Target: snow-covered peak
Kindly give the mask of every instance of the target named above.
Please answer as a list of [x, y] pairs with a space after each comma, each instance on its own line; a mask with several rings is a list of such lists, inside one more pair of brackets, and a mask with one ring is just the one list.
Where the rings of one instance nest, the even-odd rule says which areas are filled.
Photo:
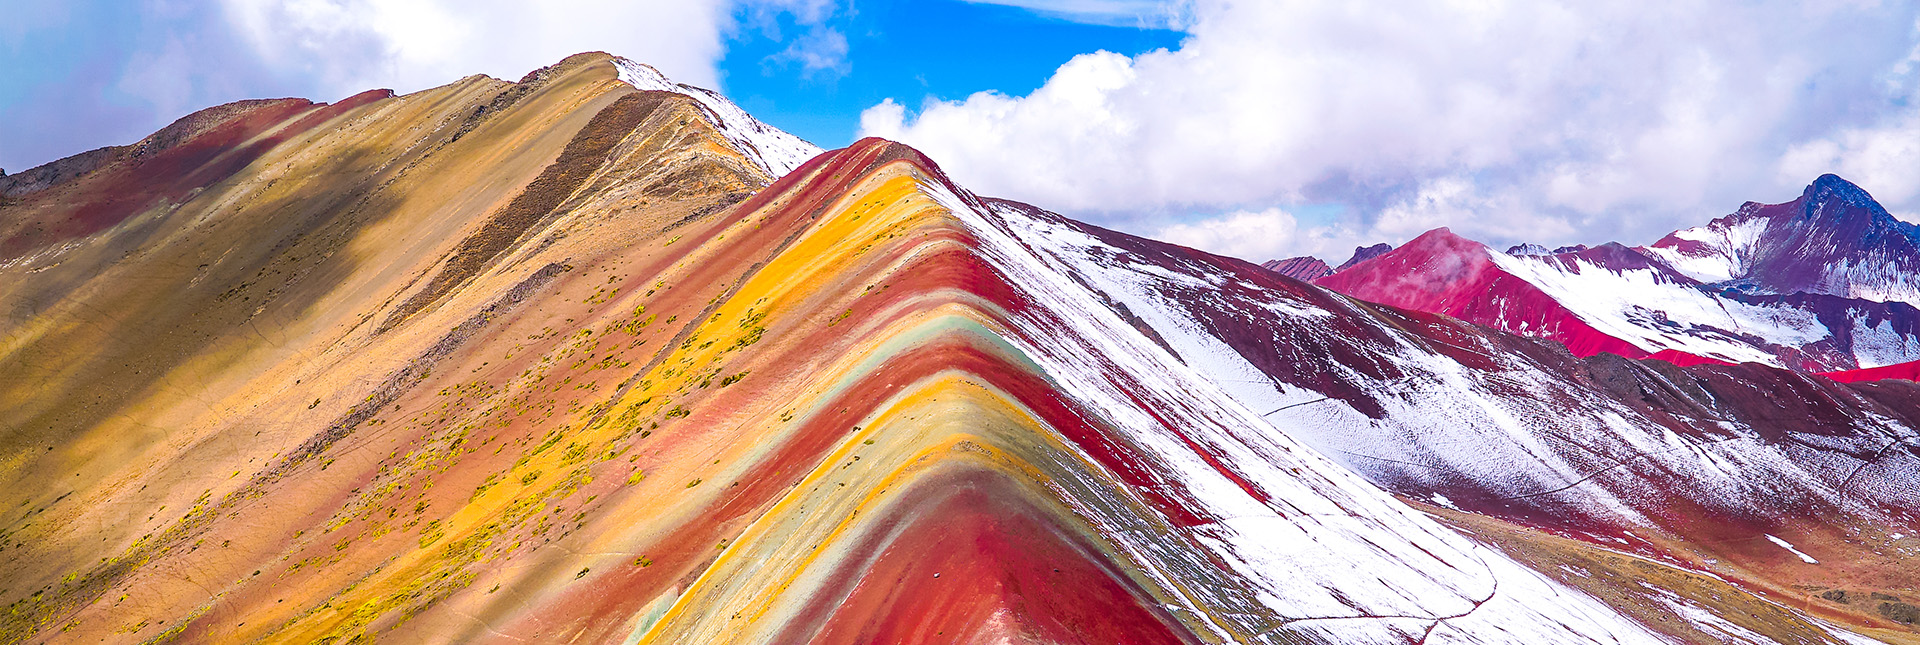
[[1643, 251], [1662, 260], [1679, 272], [1705, 283], [1723, 282], [1747, 275], [1758, 252], [1770, 220], [1757, 214], [1758, 204], [1750, 204], [1734, 214], [1714, 220], [1706, 225], [1676, 231]]
[[749, 159], [775, 178], [786, 175], [823, 151], [820, 147], [758, 120], [717, 92], [673, 81], [651, 66], [621, 57], [614, 57], [620, 80], [638, 89], [679, 93], [695, 99], [712, 114], [714, 122], [724, 137]]
[[1746, 203], [1736, 212], [1702, 226], [1674, 232], [1644, 250], [1694, 279], [1754, 294], [1787, 295], [1798, 293], [1823, 294], [1885, 302], [1920, 302], [1920, 227], [1895, 219], [1862, 188], [1830, 173], [1813, 181], [1796, 200], [1778, 204]]

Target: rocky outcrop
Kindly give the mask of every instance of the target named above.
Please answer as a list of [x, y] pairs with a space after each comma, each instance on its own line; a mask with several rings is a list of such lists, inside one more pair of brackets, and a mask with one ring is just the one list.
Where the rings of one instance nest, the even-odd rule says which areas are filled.
[[1333, 274], [1333, 270], [1323, 261], [1314, 257], [1307, 256], [1275, 260], [1271, 260], [1261, 265], [1265, 269], [1302, 281], [1310, 281]]

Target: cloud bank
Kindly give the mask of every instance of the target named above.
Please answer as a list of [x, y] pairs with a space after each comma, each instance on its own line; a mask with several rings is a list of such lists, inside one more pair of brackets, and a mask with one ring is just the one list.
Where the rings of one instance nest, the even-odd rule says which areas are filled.
[[[1130, 57], [1107, 52], [1086, 53], [1063, 65], [1043, 87], [1024, 97], [985, 92], [957, 102], [882, 102], [862, 114], [863, 133], [901, 140], [927, 151], [959, 180], [982, 192], [1020, 199], [1093, 220], [1254, 259], [1308, 252], [1338, 261], [1353, 244], [1383, 240], [1398, 243], [1438, 225], [1493, 243], [1649, 242], [1668, 230], [1732, 211], [1744, 200], [1785, 201], [1821, 172], [1835, 171], [1859, 182], [1897, 212], [1920, 212], [1920, 102], [1916, 100], [1916, 7], [1910, 3], [1697, 0], [1603, 3], [1466, 0], [1414, 4], [1382, 0], [1197, 1], [1180, 5], [1193, 19], [1182, 47]], [[1287, 213], [1293, 206], [1339, 204], [1347, 213], [1330, 221], [1300, 221]]]
[[[13, 76], [0, 86], [0, 167], [15, 171], [94, 147], [129, 143], [196, 109], [247, 98], [296, 96], [328, 101], [377, 87], [414, 92], [480, 73], [511, 80], [580, 51], [601, 50], [649, 62], [677, 80], [710, 87], [718, 86], [717, 64], [741, 13], [793, 14], [805, 25], [834, 11], [833, 0], [304, 0], [220, 0], [205, 3], [174, 0], [75, 0], [24, 5], [0, 26], [0, 65]], [[832, 67], [833, 34], [821, 34], [796, 51], [807, 70]]]
[[544, 0], [536, 4], [517, 0], [221, 0], [231, 21], [257, 54], [275, 69], [313, 79], [338, 94], [371, 87], [390, 87], [405, 92], [436, 86], [476, 72], [511, 79], [580, 51], [603, 50], [646, 61], [677, 79], [696, 84], [715, 84], [714, 62], [723, 53], [722, 30], [731, 4], [720, 0]]

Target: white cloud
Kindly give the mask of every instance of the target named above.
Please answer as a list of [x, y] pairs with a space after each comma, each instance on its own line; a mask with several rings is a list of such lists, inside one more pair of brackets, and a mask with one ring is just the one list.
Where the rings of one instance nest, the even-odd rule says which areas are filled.
[[1860, 184], [1891, 209], [1912, 210], [1920, 204], [1920, 168], [1920, 112], [1897, 116], [1877, 126], [1845, 129], [1825, 137], [1808, 141], [1792, 147], [1780, 160], [1779, 176], [1783, 182], [1795, 177], [1833, 172]]
[[1677, 2], [1559, 3], [1495, 0], [1408, 3], [1385, 0], [1195, 1], [1189, 39], [1177, 50], [1127, 56], [1099, 51], [1074, 58], [1027, 97], [985, 93], [954, 102], [880, 103], [862, 115], [862, 131], [918, 146], [971, 188], [1150, 233], [1153, 213], [1249, 211], [1309, 202], [1340, 201], [1353, 206], [1348, 228], [1396, 244], [1435, 224], [1493, 243], [1648, 242], [1667, 231], [1729, 212], [1744, 200], [1787, 200], [1818, 173], [1838, 169], [1890, 201], [1919, 201], [1920, 117], [1902, 104], [1914, 97], [1915, 4], [1840, 4], [1809, 1], [1682, 0]]
[[1155, 232], [1154, 238], [1194, 248], [1231, 256], [1264, 261], [1294, 247], [1299, 232], [1297, 218], [1279, 209], [1269, 209], [1259, 212], [1242, 211], [1198, 222], [1172, 224]]
[[850, 71], [848, 56], [849, 45], [844, 35], [835, 29], [818, 25], [791, 41], [786, 49], [768, 58], [767, 62], [777, 65], [798, 64], [803, 77], [811, 77], [822, 73], [841, 77]]
[[437, 86], [477, 72], [515, 81], [529, 71], [583, 51], [600, 50], [648, 62], [679, 81], [712, 87], [717, 82], [714, 62], [724, 53], [723, 35], [732, 3], [725, 0], [544, 0], [538, 3], [513, 0], [222, 0], [227, 16], [269, 66], [311, 77], [336, 96], [374, 87], [389, 87], [405, 92]]
[[[837, 77], [850, 72], [848, 56], [849, 48], [845, 35], [826, 24], [841, 12], [841, 0], [731, 0], [739, 6], [739, 19], [743, 24], [735, 27], [739, 31], [755, 32], [772, 41], [789, 43], [787, 48], [766, 58], [763, 63], [772, 67], [798, 65], [802, 75], [810, 77], [825, 72]], [[791, 19], [791, 25], [801, 32], [790, 39], [782, 34], [781, 20], [783, 16]]]
[[1302, 255], [1314, 255], [1336, 262], [1345, 259], [1352, 248], [1362, 245], [1361, 239], [1338, 223], [1303, 226], [1295, 215], [1279, 208], [1268, 208], [1257, 211], [1236, 211], [1209, 218], [1150, 227], [1142, 231], [1149, 237], [1219, 254], [1259, 262]]
[[1187, 0], [963, 0], [972, 3], [1020, 7], [1037, 13], [1080, 22], [1105, 25], [1162, 28], [1179, 28], [1189, 23], [1191, 2]]
[[182, 41], [176, 38], [168, 38], [153, 51], [143, 51], [140, 56], [131, 57], [116, 85], [117, 89], [150, 102], [159, 113], [176, 115], [185, 114], [206, 106], [194, 105], [195, 97], [193, 84], [180, 81], [185, 78], [190, 78], [193, 61]]

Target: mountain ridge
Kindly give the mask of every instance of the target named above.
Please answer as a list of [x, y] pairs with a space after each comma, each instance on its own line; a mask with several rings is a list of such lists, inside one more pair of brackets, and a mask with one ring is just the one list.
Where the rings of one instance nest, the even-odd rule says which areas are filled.
[[[1775, 205], [1750, 204], [1705, 226], [1678, 231], [1647, 247], [1630, 247], [1611, 242], [1593, 247], [1578, 245], [1547, 251], [1536, 245], [1520, 245], [1503, 254], [1481, 245], [1440, 250], [1435, 257], [1376, 268], [1363, 263], [1313, 281], [1370, 300], [1454, 316], [1517, 333], [1555, 338], [1582, 356], [1604, 351], [1634, 358], [1660, 357], [1684, 363], [1756, 361], [1808, 372], [1839, 374], [1920, 360], [1920, 332], [1903, 313], [1912, 302], [1859, 297], [1861, 292], [1896, 293], [1906, 288], [1898, 270], [1863, 270], [1851, 257], [1886, 268], [1920, 263], [1910, 235], [1919, 229], [1897, 221], [1858, 186], [1831, 174], [1811, 182], [1797, 200]], [[1481, 277], [1447, 295], [1404, 293], [1390, 286], [1413, 279], [1395, 276], [1437, 271], [1420, 263], [1480, 264], [1485, 255], [1505, 279]], [[1895, 276], [1877, 281], [1854, 279], [1864, 275]], [[1422, 279], [1442, 284], [1453, 278], [1438, 275]]]
[[[643, 78], [614, 56], [584, 53], [511, 83], [482, 77], [340, 110], [297, 134], [234, 136], [202, 166], [114, 181], [149, 181], [161, 204], [0, 266], [9, 345], [0, 349], [0, 427], [0, 481], [24, 498], [0, 528], [0, 636], [18, 640], [540, 642], [1254, 642], [1367, 643], [1709, 642], [1739, 632], [1782, 641], [1844, 643], [1856, 632], [1910, 640], [1912, 629], [1866, 604], [1823, 600], [1815, 592], [1915, 594], [1911, 557], [1888, 532], [1913, 527], [1915, 391], [1894, 383], [1847, 385], [1761, 365], [1691, 366], [1574, 355], [1554, 342], [1349, 297], [1235, 260], [1084, 224], [1030, 205], [972, 195], [911, 146], [870, 138], [772, 172], [796, 148], [711, 92]], [[1456, 261], [1447, 274], [1527, 287], [1481, 245], [1441, 231], [1352, 268]], [[75, 183], [0, 207], [49, 220], [86, 209]], [[1459, 290], [1428, 282], [1404, 290], [1470, 308]]]

